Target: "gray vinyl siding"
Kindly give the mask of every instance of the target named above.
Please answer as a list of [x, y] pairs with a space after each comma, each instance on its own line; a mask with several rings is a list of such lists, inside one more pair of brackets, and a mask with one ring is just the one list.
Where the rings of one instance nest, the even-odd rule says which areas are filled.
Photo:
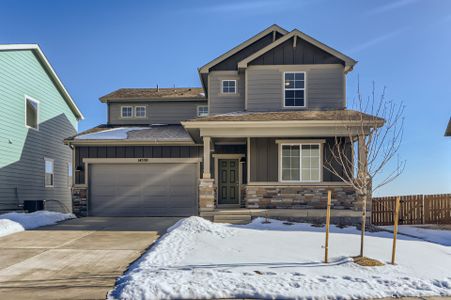
[[[123, 125], [132, 124], [180, 124], [181, 121], [191, 119], [197, 117], [197, 106], [202, 105], [207, 105], [207, 101], [171, 101], [153, 102], [112, 102], [108, 103], [108, 120], [109, 124], [125, 124]], [[121, 118], [121, 106], [146, 106], [146, 118]]]
[[[250, 182], [278, 182], [278, 160], [279, 162], [278, 144], [276, 144], [276, 138], [250, 138]], [[334, 138], [325, 138], [326, 141], [323, 148], [323, 158], [329, 160], [331, 157], [331, 148], [335, 142]], [[323, 181], [330, 182], [340, 182], [341, 180], [339, 177], [333, 174], [325, 168], [323, 168]], [[338, 171], [340, 169], [340, 165], [338, 162], [334, 162], [334, 166]], [[348, 153], [350, 159], [351, 156], [350, 147]], [[341, 174], [343, 174], [343, 169], [341, 166]]]
[[86, 158], [202, 158], [203, 156], [202, 147], [198, 146], [77, 146], [75, 149], [75, 184], [85, 184], [85, 173], [83, 159]]
[[[220, 114], [232, 112], [243, 111], [244, 109], [245, 82], [243, 73], [239, 74], [234, 71], [220, 71], [216, 72], [210, 72], [209, 77], [209, 114]], [[237, 80], [237, 94], [222, 94], [222, 80]]]
[[288, 108], [283, 108], [284, 91], [283, 82], [283, 76], [284, 72], [295, 71], [302, 71], [306, 72], [306, 109], [345, 109], [345, 80], [344, 67], [338, 63], [334, 65], [307, 65], [285, 66], [251, 67], [247, 69], [247, 110], [252, 111], [276, 111]]

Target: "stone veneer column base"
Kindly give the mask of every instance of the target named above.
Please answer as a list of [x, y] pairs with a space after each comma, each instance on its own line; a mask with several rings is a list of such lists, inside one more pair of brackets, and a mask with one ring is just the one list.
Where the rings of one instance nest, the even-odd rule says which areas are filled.
[[87, 216], [88, 212], [88, 204], [87, 206], [88, 196], [87, 187], [73, 187], [72, 190], [72, 210], [74, 214], [78, 217], [83, 217]]
[[247, 185], [246, 190], [245, 202], [247, 208], [265, 208], [269, 209], [274, 208], [316, 209], [325, 209], [327, 204], [327, 191], [332, 189], [332, 209], [354, 209], [357, 203], [357, 199], [355, 191], [352, 187], [346, 186], [309, 186], [257, 185]]
[[199, 188], [199, 208], [200, 212], [209, 211], [213, 211], [215, 208], [215, 198], [214, 179], [200, 179]]

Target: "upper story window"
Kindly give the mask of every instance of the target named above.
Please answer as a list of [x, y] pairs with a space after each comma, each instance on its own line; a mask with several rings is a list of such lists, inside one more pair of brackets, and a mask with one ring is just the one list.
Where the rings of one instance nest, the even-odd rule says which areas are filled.
[[203, 105], [201, 106], [197, 106], [197, 116], [200, 117], [208, 116], [208, 107], [207, 105]]
[[32, 128], [37, 130], [38, 129], [39, 111], [39, 102], [36, 100], [26, 97], [25, 99], [26, 103], [25, 104], [26, 108], [25, 115], [25, 122], [27, 127]]
[[225, 94], [235, 94], [236, 92], [236, 80], [222, 80], [222, 93]]
[[124, 118], [129, 118], [133, 117], [133, 107], [131, 106], [122, 106], [121, 109], [121, 117]]
[[320, 151], [321, 147], [320, 144], [281, 144], [280, 149], [280, 156], [281, 166], [279, 171], [280, 181], [297, 182], [319, 182], [321, 179], [321, 158]]
[[284, 75], [284, 107], [305, 107], [305, 79], [306, 75], [305, 72], [285, 72]]
[[135, 117], [138, 118], [145, 118], [146, 116], [146, 106], [135, 106]]
[[54, 159], [44, 158], [45, 164], [45, 187], [53, 187], [54, 185]]

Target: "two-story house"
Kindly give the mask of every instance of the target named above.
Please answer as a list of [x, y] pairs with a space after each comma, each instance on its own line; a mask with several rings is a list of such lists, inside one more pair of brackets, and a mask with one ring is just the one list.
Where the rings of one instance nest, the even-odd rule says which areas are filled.
[[333, 208], [354, 210], [360, 206], [355, 191], [324, 167], [324, 161], [331, 158], [330, 147], [340, 135], [352, 145], [346, 128], [357, 126], [355, 121], [371, 117], [359, 112], [346, 109], [346, 74], [352, 70], [357, 61], [297, 30], [289, 32], [277, 25], [273, 25], [198, 69], [203, 88], [145, 89], [121, 89], [100, 98], [108, 107], [108, 122], [66, 140], [74, 149], [75, 170], [74, 209], [76, 213], [103, 216], [171, 216], [208, 215], [209, 211], [226, 208], [325, 208], [328, 188], [333, 191]]

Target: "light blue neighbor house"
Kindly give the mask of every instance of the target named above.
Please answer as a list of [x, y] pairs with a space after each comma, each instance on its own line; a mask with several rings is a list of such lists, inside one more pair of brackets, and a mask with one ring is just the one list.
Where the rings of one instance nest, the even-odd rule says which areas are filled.
[[5, 211], [25, 209], [32, 210], [37, 208], [61, 211], [71, 211], [71, 186], [73, 169], [71, 148], [63, 144], [64, 138], [76, 134], [78, 122], [83, 116], [41, 50], [37, 44], [16, 44], [14, 45], [0, 45], [0, 203], [0, 211]]

